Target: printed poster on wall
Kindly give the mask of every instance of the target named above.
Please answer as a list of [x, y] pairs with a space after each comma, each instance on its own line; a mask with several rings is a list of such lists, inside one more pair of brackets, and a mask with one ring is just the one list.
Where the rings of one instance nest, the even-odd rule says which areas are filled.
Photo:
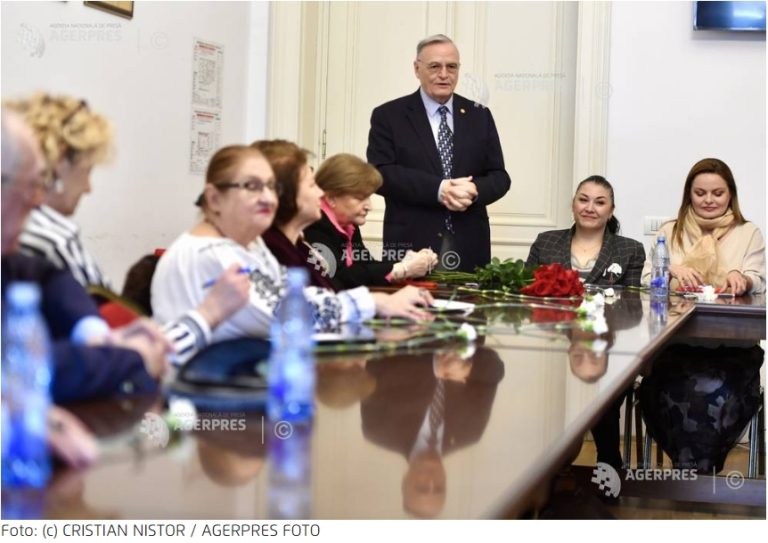
[[204, 174], [206, 170], [209, 159], [218, 148], [221, 136], [223, 72], [224, 50], [223, 46], [197, 38], [193, 38], [192, 93], [190, 143], [190, 173], [195, 174]]
[[202, 110], [193, 110], [192, 114], [191, 129], [190, 173], [197, 174], [204, 174], [206, 170], [209, 159], [218, 148], [221, 135], [221, 114]]
[[193, 107], [200, 107], [220, 111], [222, 107], [222, 80], [224, 53], [223, 46], [199, 39], [194, 37], [193, 64], [193, 84], [192, 103]]

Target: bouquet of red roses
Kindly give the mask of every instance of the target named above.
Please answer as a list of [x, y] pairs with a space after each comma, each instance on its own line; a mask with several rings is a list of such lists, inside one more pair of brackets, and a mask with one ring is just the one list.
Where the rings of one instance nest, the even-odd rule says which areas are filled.
[[541, 265], [534, 272], [534, 282], [526, 286], [520, 290], [522, 294], [541, 297], [558, 297], [581, 296], [584, 292], [584, 287], [579, 278], [578, 271], [564, 269], [560, 263], [554, 263], [549, 265]]

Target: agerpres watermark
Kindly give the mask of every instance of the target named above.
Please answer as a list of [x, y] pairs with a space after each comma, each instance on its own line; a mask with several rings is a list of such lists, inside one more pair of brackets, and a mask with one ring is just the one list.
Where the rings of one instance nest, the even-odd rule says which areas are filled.
[[[618, 497], [622, 486], [622, 481], [644, 482], [663, 481], [696, 481], [699, 477], [697, 470], [692, 468], [664, 468], [630, 469], [623, 471], [623, 478], [611, 465], [600, 462], [593, 470], [593, 476], [591, 480], [606, 497]], [[745, 483], [744, 475], [739, 471], [731, 471], [724, 477], [726, 486], [731, 490], [739, 490]], [[715, 480], [713, 476], [713, 493], [717, 492]]]
[[593, 470], [593, 477], [591, 478], [591, 482], [596, 484], [601, 492], [603, 492], [605, 496], [614, 497], [618, 497], [621, 489], [621, 479], [618, 473], [610, 464], [599, 462]]
[[311, 244], [311, 249], [308, 256], [307, 261], [316, 271], [320, 271], [322, 276], [332, 278], [336, 275], [337, 263], [331, 248], [321, 243], [317, 242]]
[[[242, 432], [248, 429], [245, 413], [238, 413], [228, 412], [218, 413], [212, 412], [198, 413], [190, 401], [183, 399], [173, 399], [170, 403], [168, 415], [164, 417], [156, 413], [146, 412], [139, 426], [139, 432], [144, 435], [148, 445], [155, 448], [164, 448], [168, 446], [172, 432], [227, 432], [231, 431]], [[290, 422], [280, 420], [271, 424], [271, 431], [274, 436], [282, 441], [288, 439], [293, 435], [294, 429]], [[262, 444], [265, 440], [265, 419], [261, 416], [261, 428]]]
[[[623, 481], [695, 481], [698, 477], [697, 471], [693, 469], [663, 468], [654, 468], [652, 469], [627, 469], [624, 473]], [[621, 490], [622, 482], [622, 478], [615, 468], [606, 463], [599, 462], [593, 471], [593, 475], [591, 482], [596, 484], [598, 488], [605, 496], [614, 497], [618, 497]]]
[[626, 481], [632, 480], [637, 481], [665, 481], [669, 480], [676, 481], [695, 481], [698, 477], [697, 471], [693, 469], [661, 468], [653, 469], [630, 469], [626, 471], [624, 479]]

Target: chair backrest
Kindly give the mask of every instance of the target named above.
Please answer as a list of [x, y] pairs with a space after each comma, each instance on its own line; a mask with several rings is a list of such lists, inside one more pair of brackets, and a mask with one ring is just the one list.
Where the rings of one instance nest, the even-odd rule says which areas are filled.
[[118, 328], [127, 325], [140, 316], [140, 314], [127, 306], [117, 301], [109, 301], [99, 305], [99, 312], [101, 316], [111, 328]]
[[154, 254], [148, 254], [144, 256], [131, 267], [126, 276], [122, 293], [122, 297], [130, 301], [135, 304], [148, 316], [152, 316], [151, 297], [151, 284], [162, 250], [157, 249]]

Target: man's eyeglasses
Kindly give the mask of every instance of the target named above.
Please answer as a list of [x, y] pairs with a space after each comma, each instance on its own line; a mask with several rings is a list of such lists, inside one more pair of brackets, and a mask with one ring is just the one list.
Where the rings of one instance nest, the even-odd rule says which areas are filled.
[[274, 180], [265, 182], [260, 179], [251, 179], [241, 182], [224, 182], [216, 184], [215, 186], [220, 189], [226, 189], [237, 188], [244, 189], [250, 192], [261, 194], [265, 188], [278, 195], [279, 195], [280, 191], [279, 185]]
[[460, 67], [460, 63], [449, 63], [443, 64], [435, 62], [427, 63], [417, 59], [417, 61], [425, 66], [427, 71], [431, 74], [435, 75], [441, 73], [444, 68], [449, 74], [454, 74], [458, 73]]

